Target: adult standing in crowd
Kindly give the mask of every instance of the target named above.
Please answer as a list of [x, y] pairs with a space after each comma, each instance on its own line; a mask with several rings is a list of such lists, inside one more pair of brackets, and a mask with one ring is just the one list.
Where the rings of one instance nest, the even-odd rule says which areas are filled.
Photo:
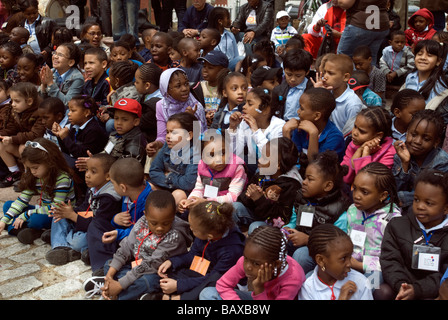
[[346, 25], [339, 43], [337, 51], [338, 54], [348, 54], [351, 58], [354, 48], [365, 45], [370, 47], [372, 54], [372, 61], [377, 61], [377, 56], [379, 48], [384, 39], [388, 34], [390, 26], [387, 10], [387, 0], [338, 0], [338, 3], [341, 8], [346, 10]]

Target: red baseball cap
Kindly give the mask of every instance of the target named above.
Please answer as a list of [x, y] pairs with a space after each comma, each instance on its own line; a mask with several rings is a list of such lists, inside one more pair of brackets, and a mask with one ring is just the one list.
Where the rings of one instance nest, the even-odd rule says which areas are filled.
[[117, 109], [135, 114], [140, 118], [142, 114], [142, 107], [140, 103], [137, 100], [133, 99], [125, 98], [121, 98], [116, 102], [112, 108], [109, 108], [112, 110]]

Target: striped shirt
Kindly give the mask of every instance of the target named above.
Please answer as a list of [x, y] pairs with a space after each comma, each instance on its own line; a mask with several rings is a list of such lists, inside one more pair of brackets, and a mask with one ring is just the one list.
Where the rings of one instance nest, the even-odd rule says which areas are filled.
[[[75, 192], [73, 180], [70, 177], [66, 172], [61, 172], [56, 181], [53, 197], [45, 191], [42, 192], [42, 179], [36, 179], [36, 192], [32, 190], [26, 190], [22, 191], [19, 197], [13, 203], [7, 212], [5, 212], [1, 220], [2, 221], [7, 224], [12, 223], [13, 219], [18, 216], [22, 220], [27, 221], [32, 214], [44, 214], [49, 215], [49, 212], [54, 203], [68, 202], [70, 200], [72, 205], [75, 205]], [[36, 195], [40, 196], [37, 204], [34, 209], [27, 210], [32, 197]]]

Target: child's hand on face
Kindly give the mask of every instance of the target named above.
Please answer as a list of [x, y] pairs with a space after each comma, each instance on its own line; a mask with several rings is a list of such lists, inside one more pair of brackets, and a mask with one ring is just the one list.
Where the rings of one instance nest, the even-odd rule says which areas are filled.
[[242, 118], [248, 125], [253, 132], [256, 132], [258, 130], [258, 126], [256, 121], [254, 117], [252, 115], [246, 114], [242, 114], [241, 116]]
[[328, 90], [333, 90], [333, 87], [331, 86], [325, 86], [320, 72], [316, 72], [316, 77], [314, 81], [311, 77], [310, 79], [314, 87], [317, 88], [319, 87], [324, 88]]
[[317, 127], [311, 121], [307, 120], [300, 120], [298, 125], [298, 129], [306, 132], [310, 135], [319, 135], [319, 131]]
[[361, 146], [362, 150], [362, 157], [370, 155], [376, 152], [380, 149], [380, 145], [381, 139], [377, 138], [375, 138], [366, 142]]
[[300, 120], [296, 119], [297, 118], [292, 118], [285, 123], [282, 129], [283, 136], [289, 138], [291, 138], [291, 132], [298, 128], [299, 126]]
[[236, 130], [238, 126], [241, 122], [243, 120], [241, 112], [237, 111], [230, 116], [229, 121], [229, 128], [232, 130]]
[[356, 292], [357, 288], [356, 284], [352, 281], [348, 280], [341, 288], [341, 290], [338, 301], [339, 300], [349, 300], [353, 295]]
[[264, 290], [264, 284], [272, 279], [273, 275], [273, 268], [272, 264], [271, 264], [266, 263], [261, 265], [258, 271], [257, 278], [254, 279], [252, 283], [254, 291], [254, 295], [261, 294]]

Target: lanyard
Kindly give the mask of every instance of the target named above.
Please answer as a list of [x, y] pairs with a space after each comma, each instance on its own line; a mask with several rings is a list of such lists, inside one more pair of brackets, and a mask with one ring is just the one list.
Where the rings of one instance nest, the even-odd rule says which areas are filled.
[[[133, 202], [134, 206], [134, 217], [133, 221], [130, 222], [133, 224], [135, 224], [136, 220], [136, 215], [137, 207], [138, 199], [140, 195], [140, 193], [137, 197], [137, 199]], [[129, 201], [127, 204], [127, 212], [130, 213], [129, 205]]]
[[208, 167], [208, 170], [211, 176], [210, 185], [213, 185], [214, 174], [212, 172]]
[[422, 229], [423, 235], [425, 239], [426, 245], [429, 245], [429, 242], [433, 234], [433, 232], [426, 233], [426, 231]]
[[318, 276], [318, 279], [325, 285], [329, 288], [330, 288], [331, 292], [331, 300], [336, 300], [336, 297], [334, 293], [334, 284], [331, 286], [327, 284]]
[[373, 214], [369, 216], [366, 217], [364, 211], [362, 211], [363, 219], [361, 223], [363, 225], [364, 225], [366, 221], [374, 217], [376, 215], [374, 214]]
[[262, 187], [262, 185], [264, 182], [273, 181], [273, 179], [263, 179], [259, 178], [258, 181], [259, 186]]
[[393, 70], [394, 66], [394, 62], [398, 54], [399, 53], [395, 53], [393, 50], [392, 55], [392, 60], [391, 67], [391, 71], [395, 71]]
[[[149, 232], [142, 240], [139, 245], [138, 248], [137, 253], [135, 259], [136, 263], [138, 260], [138, 258], [141, 246], [145, 240], [148, 236], [152, 235], [152, 232]], [[165, 237], [163, 236], [159, 238], [156, 244], [158, 245], [163, 239]]]
[[209, 240], [204, 247], [202, 254], [201, 261], [205, 260], [204, 259], [205, 251], [207, 247], [211, 241], [212, 240]]

